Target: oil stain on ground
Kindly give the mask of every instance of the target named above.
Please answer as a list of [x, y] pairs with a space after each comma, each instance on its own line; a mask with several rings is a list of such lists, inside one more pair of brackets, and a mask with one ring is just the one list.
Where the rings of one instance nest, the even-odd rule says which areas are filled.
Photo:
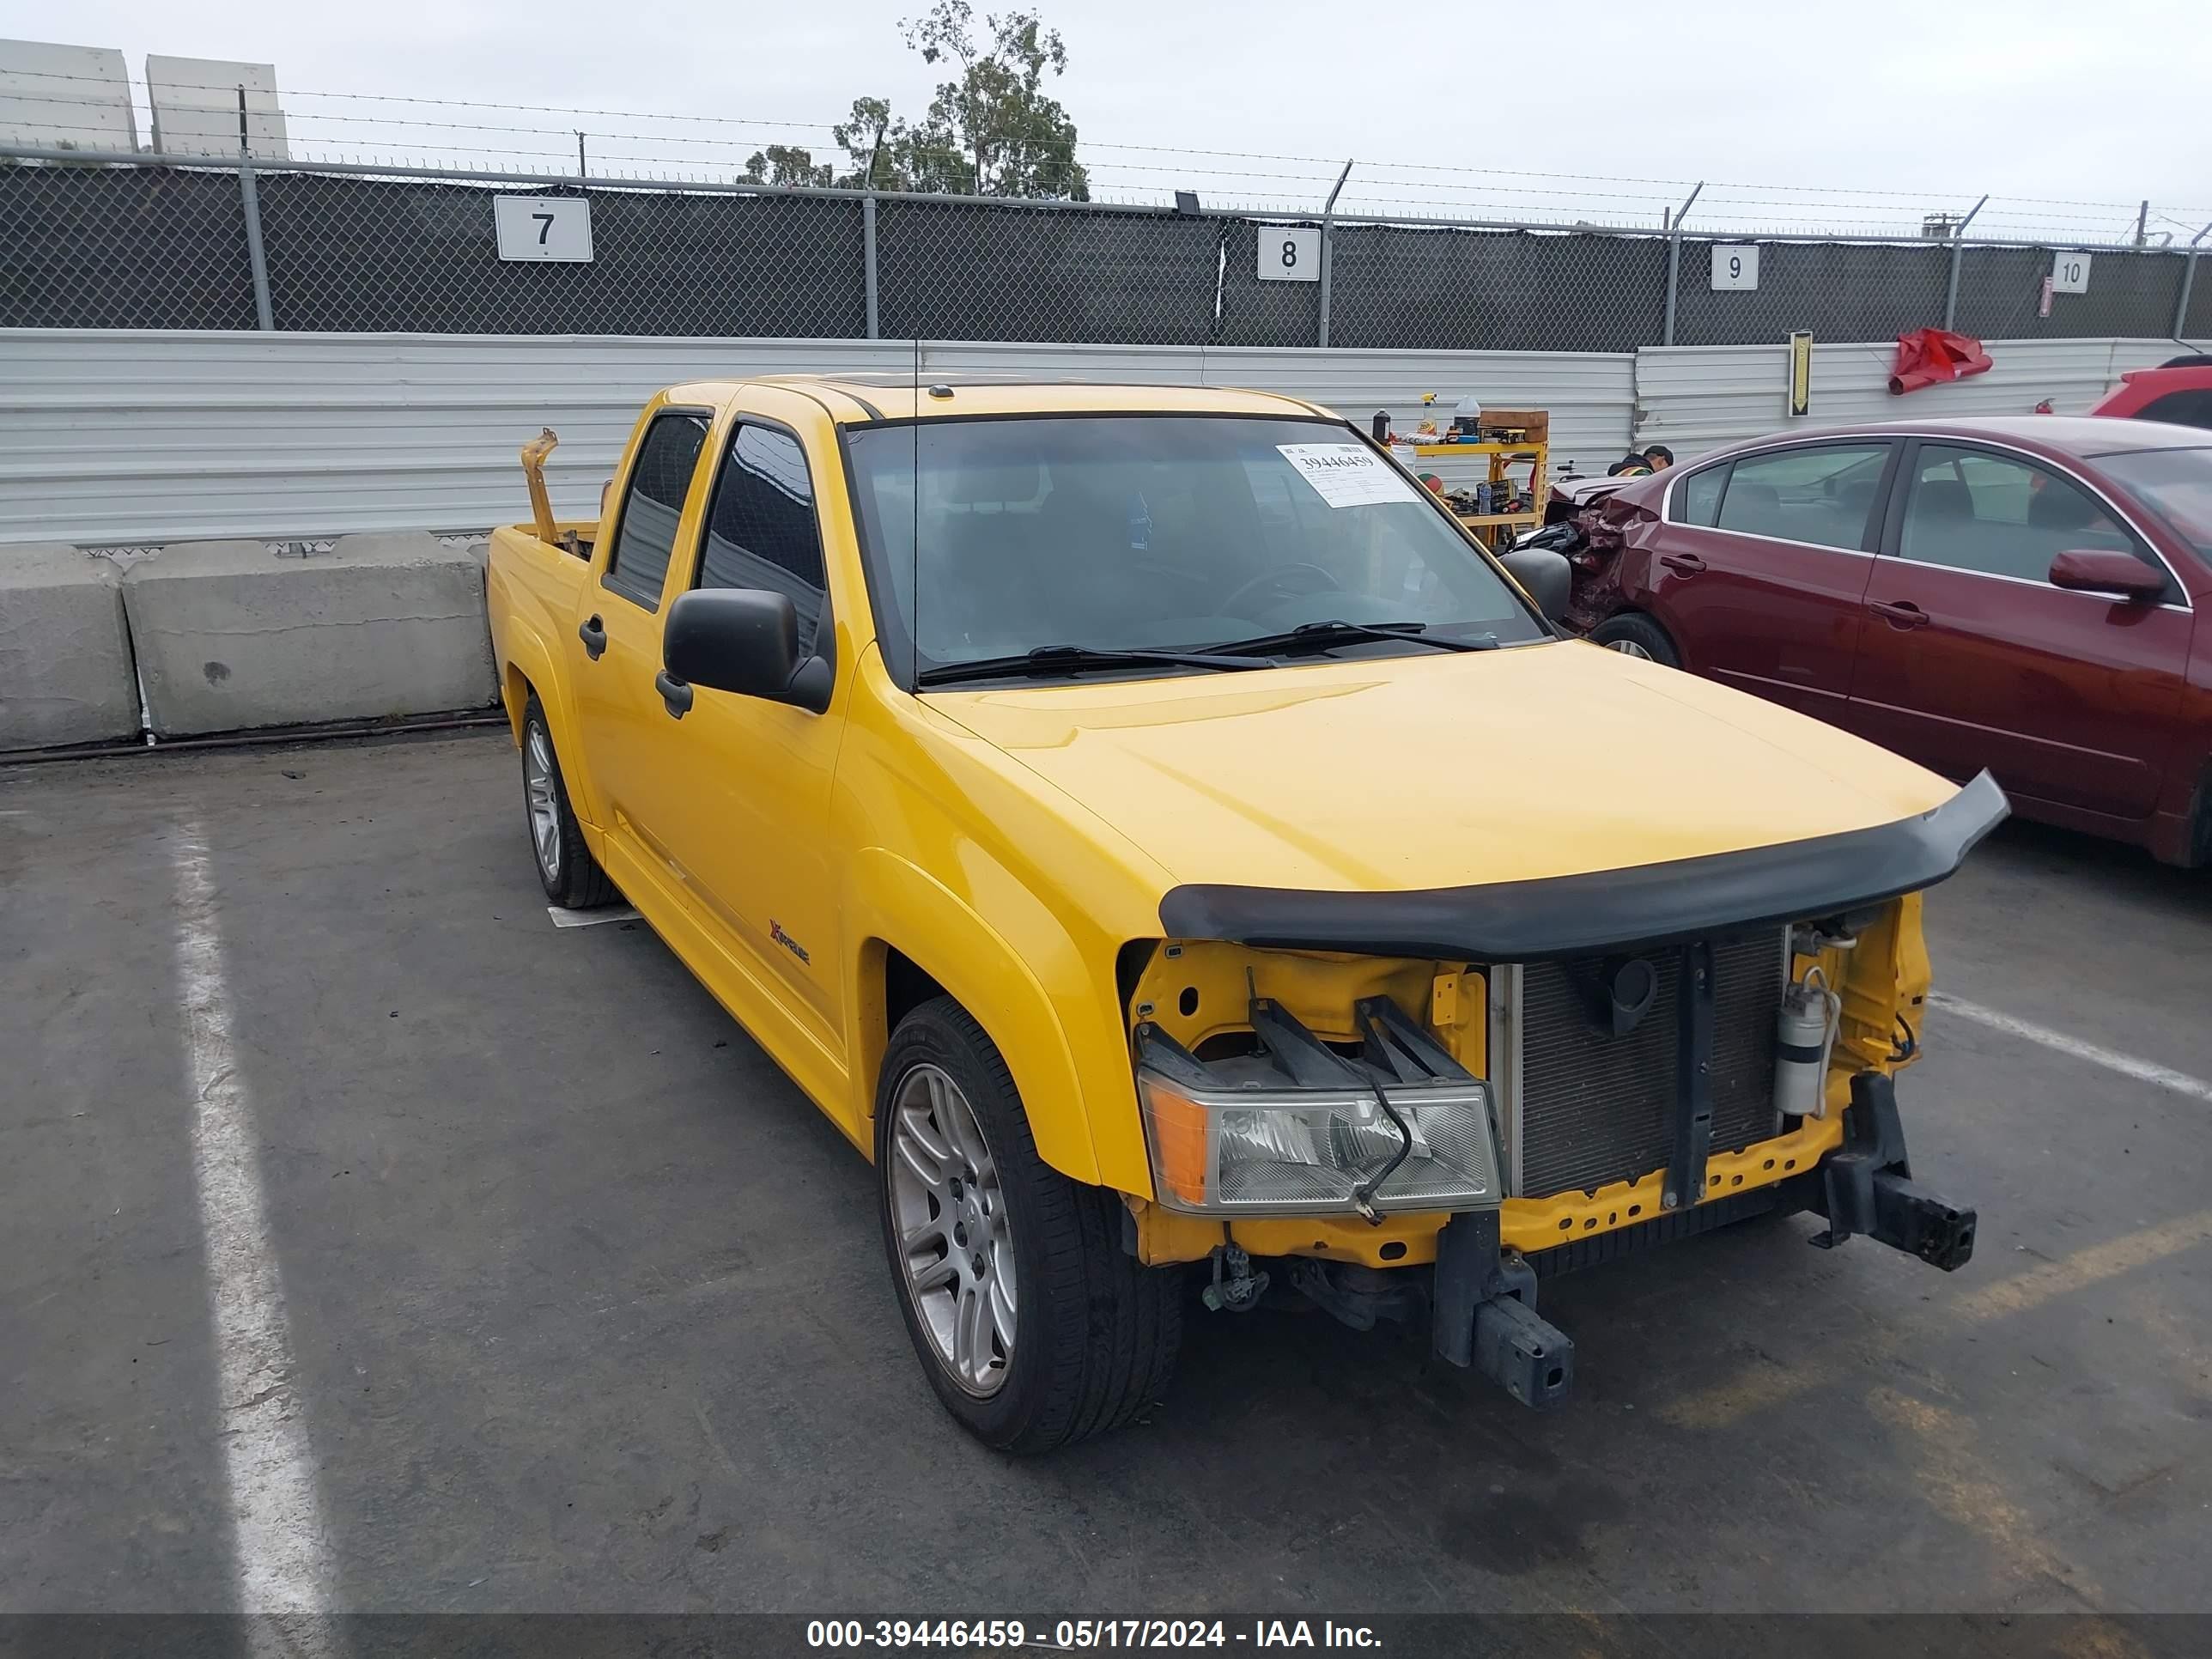
[[1506, 1576], [1524, 1574], [1543, 1567], [1587, 1563], [1590, 1552], [1586, 1531], [1601, 1517], [1610, 1499], [1597, 1483], [1569, 1480], [1547, 1483], [1540, 1487], [1494, 1486], [1473, 1502], [1456, 1504], [1445, 1511], [1437, 1538], [1442, 1549], [1457, 1561], [1485, 1571]]

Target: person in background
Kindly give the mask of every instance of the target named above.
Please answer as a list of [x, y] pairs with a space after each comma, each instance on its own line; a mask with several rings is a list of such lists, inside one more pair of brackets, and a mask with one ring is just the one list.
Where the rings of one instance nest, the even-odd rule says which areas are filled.
[[1665, 446], [1654, 444], [1639, 452], [1632, 452], [1608, 467], [1607, 477], [1640, 477], [1662, 471], [1674, 463], [1673, 452]]

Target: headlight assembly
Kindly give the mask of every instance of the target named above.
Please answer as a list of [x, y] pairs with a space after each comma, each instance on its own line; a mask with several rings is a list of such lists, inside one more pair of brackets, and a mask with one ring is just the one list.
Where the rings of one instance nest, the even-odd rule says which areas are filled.
[[1462, 1210], [1497, 1206], [1501, 1195], [1488, 1085], [1468, 1073], [1383, 998], [1358, 1005], [1367, 1041], [1359, 1054], [1346, 1056], [1320, 1042], [1276, 1006], [1255, 999], [1254, 1029], [1260, 1053], [1201, 1062], [1152, 1025], [1139, 1027], [1137, 1082], [1159, 1202], [1170, 1209], [1199, 1213], [1300, 1214]]

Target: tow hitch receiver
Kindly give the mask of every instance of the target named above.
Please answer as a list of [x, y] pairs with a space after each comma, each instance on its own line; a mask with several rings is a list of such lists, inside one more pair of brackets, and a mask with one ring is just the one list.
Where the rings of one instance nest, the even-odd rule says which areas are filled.
[[1499, 1218], [1495, 1210], [1463, 1212], [1454, 1217], [1439, 1235], [1431, 1311], [1431, 1343], [1438, 1356], [1458, 1367], [1476, 1369], [1525, 1406], [1546, 1410], [1564, 1403], [1573, 1388], [1574, 1353], [1572, 1340], [1535, 1313], [1536, 1277], [1520, 1256], [1501, 1255]]
[[1845, 1145], [1822, 1165], [1813, 1206], [1830, 1222], [1828, 1229], [1810, 1241], [1820, 1247], [1833, 1249], [1855, 1234], [1863, 1234], [1948, 1272], [1962, 1267], [1972, 1258], [1977, 1212], [1947, 1200], [1912, 1180], [1892, 1079], [1875, 1072], [1863, 1072], [1852, 1078], [1852, 1100], [1844, 1115]]

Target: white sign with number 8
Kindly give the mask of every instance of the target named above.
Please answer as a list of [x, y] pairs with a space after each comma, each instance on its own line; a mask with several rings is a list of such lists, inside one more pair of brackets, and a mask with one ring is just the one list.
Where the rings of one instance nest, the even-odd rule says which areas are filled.
[[1320, 229], [1316, 227], [1287, 227], [1262, 225], [1258, 228], [1257, 276], [1263, 281], [1319, 282], [1320, 274]]
[[589, 199], [582, 198], [537, 198], [498, 196], [494, 200], [498, 257], [504, 261], [558, 262], [592, 262], [593, 254]]

